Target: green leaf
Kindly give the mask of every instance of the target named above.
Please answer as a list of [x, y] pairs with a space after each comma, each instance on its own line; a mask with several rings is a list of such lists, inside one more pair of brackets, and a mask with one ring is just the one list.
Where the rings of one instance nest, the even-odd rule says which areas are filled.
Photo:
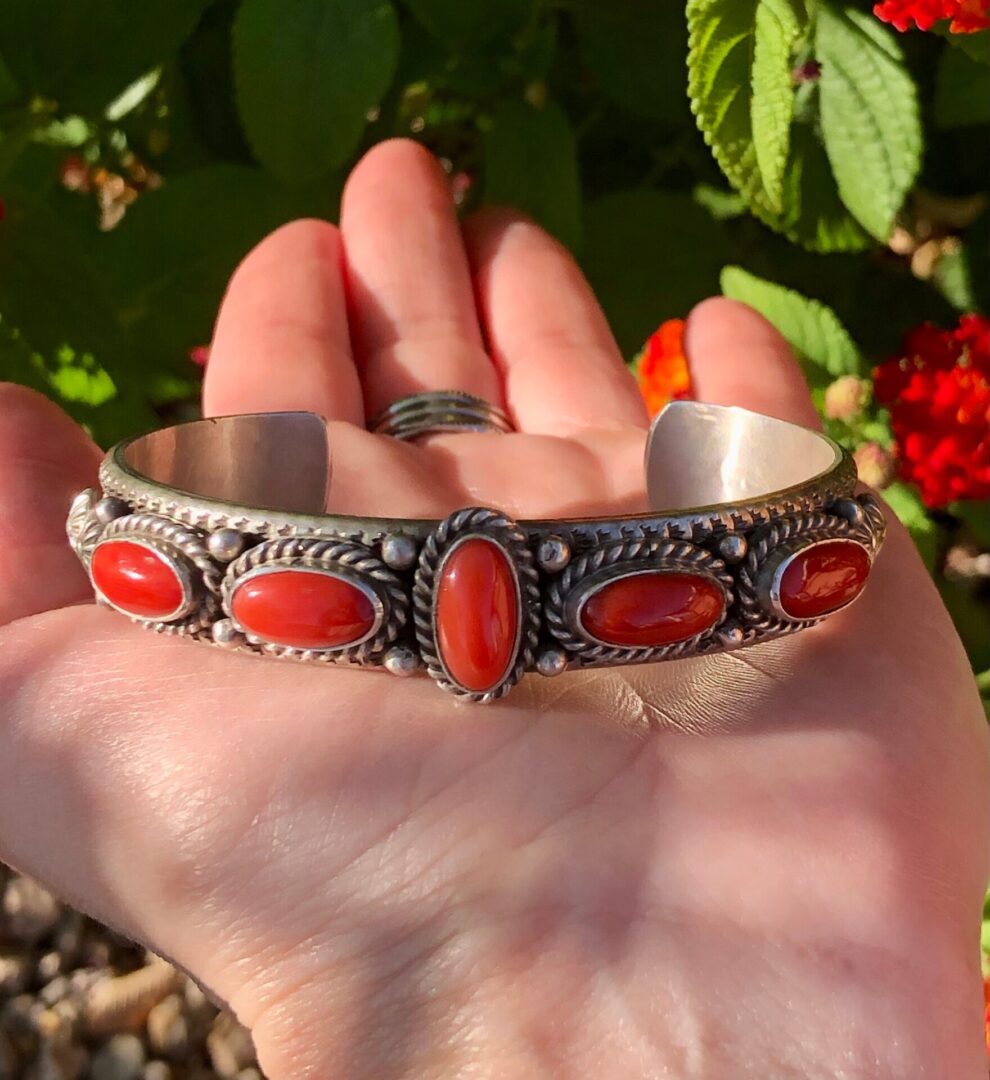
[[990, 552], [990, 503], [986, 500], [968, 500], [955, 503], [950, 507], [951, 512], [961, 520], [971, 537], [979, 546], [981, 551]]
[[195, 170], [167, 181], [160, 189], [143, 195], [128, 212], [119, 226], [104, 237], [96, 252], [103, 275], [110, 285], [124, 323], [159, 365], [183, 369], [190, 348], [210, 341], [219, 302], [231, 273], [245, 253], [271, 230], [309, 208], [257, 168], [221, 165]]
[[939, 257], [935, 264], [931, 281], [945, 298], [958, 312], [973, 312], [977, 306], [965, 249], [947, 251]]
[[571, 7], [581, 57], [607, 96], [619, 106], [637, 115], [670, 123], [680, 123], [688, 118], [685, 66], [687, 38], [683, 4], [653, 0], [611, 0], [607, 4], [596, 0], [572, 0]]
[[61, 111], [93, 115], [148, 70], [168, 60], [194, 28], [210, 0], [142, 0], [139, 10], [124, 0], [4, 0], [2, 20], [2, 47], [7, 66], [27, 93], [57, 100]]
[[953, 33], [946, 28], [939, 31], [953, 46], [959, 49], [975, 61], [985, 64], [990, 64], [990, 30], [974, 33]]
[[498, 0], [485, 6], [483, 14], [476, 6], [457, 0], [404, 0], [416, 19], [436, 37], [458, 48], [477, 47], [497, 39], [502, 39], [520, 30], [531, 16], [533, 8], [533, 0]]
[[699, 126], [727, 179], [751, 202], [767, 202], [758, 163], [753, 135], [751, 108], [751, 91], [757, 0], [688, 0], [687, 11], [689, 33], [688, 80], [689, 98]]
[[932, 571], [936, 560], [938, 545], [938, 533], [936, 524], [931, 518], [916, 489], [897, 480], [882, 491], [882, 496], [911, 535], [927, 568]]
[[685, 316], [693, 305], [717, 290], [719, 270], [727, 258], [728, 238], [725, 228], [689, 196], [645, 189], [610, 193], [590, 203], [586, 210], [582, 264], [603, 307], [623, 353], [630, 358], [664, 319]]
[[757, 164], [768, 202], [776, 212], [782, 209], [784, 177], [788, 158], [791, 125], [794, 112], [795, 97], [792, 79], [792, 53], [802, 30], [801, 22], [788, 0], [766, 0], [756, 7], [752, 78], [751, 120]]
[[785, 287], [755, 276], [736, 266], [726, 266], [720, 275], [723, 295], [747, 304], [759, 312], [772, 323], [789, 342], [813, 381], [819, 384], [842, 375], [862, 374], [864, 364], [858, 349], [834, 312], [825, 305]]
[[940, 595], [948, 611], [965, 649], [971, 665], [975, 671], [981, 671], [990, 666], [990, 636], [987, 632], [987, 610], [985, 598], [980, 596], [973, 582], [965, 579], [949, 578], [939, 575], [936, 580]]
[[369, 111], [378, 104], [391, 83], [398, 62], [399, 36], [397, 15], [389, 0], [245, 0], [233, 27], [234, 70], [239, 112], [248, 140], [260, 162], [282, 179], [295, 184], [315, 180], [346, 161], [359, 144]]
[[936, 126], [942, 130], [990, 123], [990, 66], [978, 62], [960, 49], [944, 49], [937, 70], [933, 113]]
[[0, 229], [0, 313], [6, 326], [16, 329], [32, 350], [51, 358], [67, 345], [79, 353], [93, 354], [115, 382], [126, 381], [129, 363], [124, 338], [114, 316], [110, 296], [78, 236], [61, 221], [43, 202], [22, 190], [11, 188], [4, 191], [6, 215]]
[[[816, 95], [813, 87], [806, 88], [809, 98], [791, 126], [783, 175], [771, 170], [771, 185], [782, 190], [779, 200], [767, 188], [758, 157], [753, 124], [753, 94], [757, 12], [765, 4], [769, 12], [760, 16], [766, 40], [772, 41], [773, 14], [784, 10], [779, 0], [688, 0], [689, 50], [688, 60], [690, 100], [698, 125], [728, 181], [743, 195], [751, 211], [767, 225], [806, 247], [819, 251], [852, 251], [864, 248], [869, 240], [841, 202], [826, 154], [816, 132], [814, 110]], [[776, 68], [764, 48], [766, 71], [760, 75], [761, 84], [774, 82], [780, 95], [781, 45], [778, 41]], [[769, 108], [760, 121], [761, 129], [779, 130], [783, 112]], [[772, 139], [761, 155], [779, 170], [780, 135], [775, 146]]]
[[862, 250], [870, 245], [869, 237], [842, 202], [825, 149], [813, 127], [807, 122], [794, 123], [791, 135], [791, 154], [784, 182], [783, 213], [778, 217], [771, 216], [757, 208], [758, 216], [792, 240], [811, 250], [821, 252], [853, 252]]
[[20, 97], [22, 92], [12, 72], [0, 54], [0, 106], [7, 105], [15, 101]]
[[818, 8], [816, 35], [816, 57], [823, 67], [820, 80], [820, 113], [823, 138], [842, 201], [871, 235], [884, 242], [889, 237], [896, 215], [920, 168], [922, 143], [921, 125], [916, 87], [904, 64], [903, 55], [891, 32], [869, 14], [823, 1]]
[[987, 209], [981, 216], [965, 233], [963, 251], [966, 263], [967, 280], [971, 287], [974, 309], [990, 315], [990, 209]]
[[512, 206], [532, 216], [572, 249], [580, 243], [581, 221], [581, 196], [575, 140], [565, 113], [554, 102], [538, 109], [519, 100], [508, 100], [499, 104], [493, 113], [491, 130], [486, 135], [484, 148], [486, 176], [485, 199], [487, 203]]

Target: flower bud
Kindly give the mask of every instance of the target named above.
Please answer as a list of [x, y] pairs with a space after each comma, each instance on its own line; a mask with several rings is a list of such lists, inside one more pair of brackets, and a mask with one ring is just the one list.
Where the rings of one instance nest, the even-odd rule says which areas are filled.
[[894, 480], [896, 463], [893, 455], [878, 444], [873, 442], [869, 442], [859, 446], [853, 454], [859, 477], [862, 482], [876, 489], [881, 489], [889, 485]]
[[824, 411], [826, 417], [836, 420], [850, 421], [860, 413], [867, 400], [869, 383], [853, 374], [841, 377], [829, 385], [825, 392]]

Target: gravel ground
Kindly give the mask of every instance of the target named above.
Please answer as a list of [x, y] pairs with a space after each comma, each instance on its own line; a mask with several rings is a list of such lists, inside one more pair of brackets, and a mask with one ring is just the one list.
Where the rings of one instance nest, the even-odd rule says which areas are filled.
[[196, 985], [163, 960], [59, 902], [39, 884], [0, 865], [0, 1080], [262, 1080], [248, 1032], [230, 1015], [213, 1007]]

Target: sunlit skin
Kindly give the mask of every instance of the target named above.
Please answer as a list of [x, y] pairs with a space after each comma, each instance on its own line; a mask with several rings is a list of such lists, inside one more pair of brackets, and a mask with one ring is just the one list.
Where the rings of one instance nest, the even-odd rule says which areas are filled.
[[[63, 540], [69, 496], [95, 480], [99, 451], [55, 406], [18, 387], [0, 390], [0, 813], [0, 857], [187, 969], [253, 1029], [262, 1066], [271, 1080], [319, 1078], [802, 1078], [972, 1080], [986, 1076], [978, 956], [979, 910], [988, 867], [988, 760], [985, 724], [958, 638], [909, 540], [896, 523], [861, 600], [814, 631], [732, 655], [543, 680], [530, 676], [506, 700], [488, 708], [457, 704], [427, 680], [264, 661], [150, 634], [91, 602], [87, 581]], [[345, 192], [340, 226], [297, 221], [264, 240], [235, 273], [220, 314], [203, 395], [207, 414], [307, 408], [333, 418], [335, 508], [432, 517], [464, 505], [493, 504], [518, 517], [628, 511], [640, 505], [646, 414], [596, 302], [570, 257], [538, 227], [509, 212], [485, 211], [459, 226], [442, 172], [425, 151], [406, 141], [378, 145], [355, 168]], [[798, 369], [777, 332], [748, 309], [717, 298], [690, 314], [685, 343], [697, 397], [814, 425], [817, 420]], [[365, 415], [408, 392], [456, 386], [506, 406], [520, 434], [442, 436], [404, 446], [362, 431]]]

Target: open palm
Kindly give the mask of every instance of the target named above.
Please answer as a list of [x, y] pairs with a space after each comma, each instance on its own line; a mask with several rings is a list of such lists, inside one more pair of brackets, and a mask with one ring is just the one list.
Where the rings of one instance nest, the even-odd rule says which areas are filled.
[[[906, 536], [895, 526], [861, 602], [813, 631], [736, 654], [541, 680], [533, 676], [489, 709], [455, 703], [429, 681], [263, 661], [149, 634], [93, 604], [61, 529], [70, 494], [93, 481], [99, 452], [60, 412], [25, 390], [0, 392], [0, 846], [1, 856], [181, 965], [228, 1002], [251, 1029], [270, 1078], [391, 1077], [975, 1078], [984, 1074], [976, 940], [987, 853], [987, 753], [983, 719], [954, 630]], [[334, 512], [436, 517], [465, 505], [496, 505], [517, 518], [640, 510], [645, 414], [596, 303], [570, 257], [536, 226], [512, 214], [486, 212], [459, 228], [438, 166], [413, 143], [383, 143], [358, 164], [345, 193], [341, 227], [298, 221], [267, 238], [236, 273], [220, 316], [203, 396], [207, 414], [306, 408], [332, 418]], [[813, 425], [816, 419], [799, 373], [781, 338], [750, 310], [710, 300], [691, 315], [687, 345], [697, 395]], [[456, 387], [506, 405], [521, 434], [439, 436], [417, 447], [366, 434], [364, 417], [408, 392]]]

